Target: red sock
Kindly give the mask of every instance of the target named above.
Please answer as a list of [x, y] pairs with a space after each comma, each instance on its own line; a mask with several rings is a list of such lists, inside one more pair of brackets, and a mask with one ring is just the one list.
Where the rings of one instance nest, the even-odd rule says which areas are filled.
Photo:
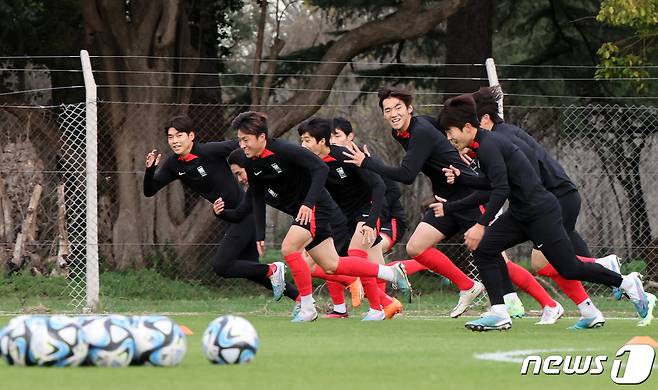
[[339, 305], [345, 303], [344, 294], [344, 286], [337, 282], [331, 281], [327, 281], [326, 283], [329, 294], [334, 305]]
[[382, 307], [386, 307], [387, 306], [393, 302], [393, 298], [389, 296], [384, 292], [380, 290], [380, 300]]
[[542, 308], [546, 306], [555, 307], [556, 303], [534, 277], [533, 275], [524, 268], [510, 261], [506, 262], [511, 281], [518, 287], [529, 294], [539, 303]]
[[294, 281], [299, 291], [301, 296], [307, 296], [312, 294], [312, 280], [310, 271], [308, 266], [300, 252], [294, 252], [284, 257], [284, 258], [290, 269]]
[[568, 280], [562, 277], [554, 268], [551, 264], [548, 264], [537, 272], [540, 275], [550, 277], [567, 296], [576, 304], [580, 304], [589, 297], [581, 282], [576, 280]]
[[418, 262], [419, 261], [413, 260], [404, 260], [400, 261], [394, 261], [386, 264], [387, 266], [391, 266], [400, 263], [404, 264], [407, 275], [410, 276], [416, 273], [421, 271], [428, 270], [428, 268]]
[[377, 310], [382, 310], [381, 297], [380, 299], [381, 290], [378, 288], [376, 280], [378, 280], [374, 277], [362, 277], [361, 280], [363, 287], [365, 296], [368, 300], [370, 308]]
[[461, 290], [467, 290], [473, 287], [474, 281], [466, 275], [444, 254], [432, 246], [419, 255], [413, 258], [429, 269], [447, 278]]
[[276, 273], [277, 267], [274, 263], [268, 265], [268, 271], [266, 275], [268, 278], [272, 276], [275, 271]]
[[378, 264], [372, 263], [359, 257], [348, 256], [346, 257], [340, 257], [338, 263], [335, 274], [340, 275], [346, 275], [358, 277], [372, 277], [376, 278], [378, 276], [379, 266]]
[[323, 279], [323, 280], [336, 282], [341, 284], [345, 287], [354, 282], [357, 278], [352, 276], [340, 275], [336, 275], [334, 274], [330, 275], [325, 272], [321, 267], [315, 266], [313, 271], [312, 271], [311, 275], [316, 278]]

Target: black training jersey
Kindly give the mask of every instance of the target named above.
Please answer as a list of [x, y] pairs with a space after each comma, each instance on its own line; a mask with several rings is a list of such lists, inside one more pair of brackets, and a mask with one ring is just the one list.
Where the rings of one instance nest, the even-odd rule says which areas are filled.
[[174, 180], [179, 180], [186, 186], [210, 202], [214, 201], [221, 197], [228, 207], [237, 207], [243, 196], [243, 191], [234, 177], [226, 160], [229, 153], [238, 147], [237, 141], [222, 141], [224, 142], [194, 143], [190, 153], [184, 158], [174, 154], [167, 157], [157, 167], [154, 165], [146, 169], [143, 184], [143, 192], [146, 197], [154, 196], [158, 191]]
[[540, 176], [544, 187], [558, 197], [571, 191], [577, 190], [576, 186], [567, 174], [561, 164], [552, 157], [541, 144], [536, 141], [531, 135], [524, 130], [516, 126], [504, 122], [494, 125], [493, 131], [505, 134], [519, 138], [529, 145], [534, 152], [538, 160], [540, 172]]
[[475, 141], [471, 147], [477, 155], [481, 168], [486, 176], [458, 176], [455, 182], [481, 189], [492, 189], [485, 211], [478, 222], [486, 227], [493, 219], [508, 197], [510, 210], [515, 217], [521, 220], [531, 220], [537, 215], [557, 205], [556, 198], [544, 188], [538, 175], [525, 154], [504, 135], [478, 129]]
[[401, 221], [406, 221], [406, 212], [400, 201], [402, 194], [398, 183], [386, 177], [382, 177], [383, 180], [386, 187], [385, 197], [386, 199], [386, 206], [383, 212], [384, 219], [389, 220], [395, 218]]
[[420, 116], [413, 116], [407, 131], [401, 132], [392, 129], [392, 135], [406, 151], [405, 155], [399, 167], [390, 167], [375, 159], [366, 157], [363, 162], [362, 166], [390, 179], [407, 184], [412, 184], [416, 177], [421, 171], [431, 179], [433, 193], [449, 200], [463, 198], [471, 192], [469, 188], [459, 185], [448, 185], [442, 169], [452, 165], [457, 168], [465, 175], [476, 175], [460, 158], [458, 152], [442, 131], [438, 129], [428, 117]]
[[366, 225], [372, 228], [376, 228], [377, 222], [381, 215], [385, 200], [386, 187], [380, 176], [375, 173], [345, 162], [347, 149], [340, 146], [330, 145], [330, 153], [322, 159], [329, 168], [326, 187], [331, 196], [341, 209], [349, 221], [354, 221], [365, 208], [370, 206], [370, 211]]
[[272, 206], [294, 217], [302, 205], [312, 208], [321, 207], [334, 209], [338, 208], [324, 187], [327, 178], [328, 168], [324, 162], [310, 151], [300, 146], [281, 139], [268, 139], [266, 147], [260, 155], [248, 160], [245, 168], [247, 172], [250, 187], [248, 193], [252, 199], [254, 213], [256, 220], [257, 240], [264, 240], [265, 212], [265, 204], [264, 197], [267, 190], [277, 194], [276, 203]]

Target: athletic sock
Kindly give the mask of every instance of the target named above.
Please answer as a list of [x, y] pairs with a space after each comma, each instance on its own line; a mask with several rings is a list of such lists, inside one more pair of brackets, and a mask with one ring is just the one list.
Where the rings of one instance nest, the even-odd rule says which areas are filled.
[[[344, 257], [340, 257], [336, 269], [335, 274], [340, 275], [346, 275], [358, 277], [379, 277], [378, 273], [381, 266], [359, 257], [349, 256]], [[393, 275], [391, 270], [389, 278], [382, 278], [393, 282]]]
[[331, 299], [334, 306], [339, 305], [345, 305], [344, 292], [344, 287], [342, 284], [332, 281], [327, 281], [326, 283], [329, 294]]
[[405, 270], [408, 276], [410, 276], [416, 273], [422, 271], [427, 270], [429, 269], [417, 261], [415, 260], [400, 260], [402, 261], [397, 260], [399, 261], [395, 261], [385, 264], [388, 266], [392, 266], [398, 263], [402, 263], [405, 267]]
[[577, 305], [580, 312], [583, 317], [588, 318], [595, 317], [597, 314], [598, 310], [594, 304], [591, 300], [591, 299], [588, 298], [583, 301]]
[[312, 295], [312, 280], [310, 271], [308, 266], [300, 252], [294, 252], [284, 257], [289, 267], [294, 281], [302, 297]]
[[510, 277], [515, 286], [516, 286], [530, 295], [539, 303], [542, 308], [547, 306], [551, 307], [555, 307], [557, 303], [554, 301], [548, 293], [539, 283], [529, 271], [509, 260], [506, 265]]
[[509, 317], [509, 315], [507, 311], [506, 305], [502, 304], [495, 304], [491, 306], [491, 312], [498, 317], [502, 317], [503, 318]]
[[302, 295], [301, 298], [301, 307], [304, 308], [314, 308], [314, 302], [315, 302], [311, 294], [307, 295]]
[[323, 279], [323, 280], [336, 282], [341, 284], [345, 287], [356, 281], [356, 277], [344, 275], [328, 274], [319, 266], [315, 266], [313, 271], [312, 271], [311, 275], [316, 278]]
[[581, 282], [576, 280], [567, 280], [558, 273], [551, 264], [548, 264], [538, 271], [538, 275], [546, 276], [552, 279], [565, 294], [577, 305], [589, 298], [589, 297]]
[[447, 278], [461, 290], [468, 290], [472, 288], [475, 282], [463, 272], [444, 254], [431, 246], [419, 255], [414, 257], [418, 262], [434, 272]]
[[334, 303], [333, 307], [333, 311], [339, 313], [346, 313], [347, 311], [345, 303], [340, 304], [336, 304]]

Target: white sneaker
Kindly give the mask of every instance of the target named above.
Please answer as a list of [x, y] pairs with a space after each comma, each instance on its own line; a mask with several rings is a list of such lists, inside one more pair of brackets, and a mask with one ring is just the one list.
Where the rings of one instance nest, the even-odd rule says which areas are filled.
[[362, 321], [383, 321], [385, 318], [385, 314], [383, 310], [377, 310], [369, 309], [369, 310], [365, 316], [363, 317]]
[[616, 273], [621, 273], [620, 270], [621, 272], [620, 260], [618, 256], [614, 254], [612, 254], [601, 258], [595, 259], [595, 262]]
[[469, 309], [472, 303], [479, 295], [485, 291], [484, 285], [476, 280], [473, 285], [472, 289], [460, 291], [459, 296], [459, 300], [457, 304], [453, 309], [450, 314], [450, 318], [456, 318], [462, 315], [465, 311]]
[[543, 312], [541, 318], [539, 322], [535, 323], [537, 325], [548, 325], [555, 324], [557, 320], [561, 318], [564, 313], [564, 309], [560, 303], [556, 302], [557, 305], [554, 307], [546, 306], [543, 308]]
[[601, 312], [598, 309], [595, 316], [591, 317], [580, 317], [579, 321], [575, 324], [568, 329], [580, 330], [591, 329], [601, 327], [603, 327], [605, 323], [605, 319]]
[[272, 286], [273, 298], [275, 301], [279, 301], [282, 297], [284, 293], [286, 284], [285, 279], [285, 264], [282, 262], [275, 262], [273, 263], [276, 267], [276, 271], [272, 273], [269, 277]]
[[318, 318], [318, 314], [316, 309], [315, 306], [313, 306], [309, 308], [305, 307], [302, 307], [298, 314], [290, 321], [295, 323], [304, 322], [310, 322], [314, 321]]
[[642, 301], [646, 301], [646, 297], [641, 279], [642, 275], [637, 272], [631, 272], [631, 273], [622, 277], [622, 283], [620, 287], [628, 296], [630, 300], [634, 303], [638, 303]]

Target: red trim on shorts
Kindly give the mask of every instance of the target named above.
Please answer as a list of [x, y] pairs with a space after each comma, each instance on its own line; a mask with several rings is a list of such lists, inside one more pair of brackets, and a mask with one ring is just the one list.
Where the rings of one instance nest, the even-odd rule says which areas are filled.
[[484, 215], [486, 211], [485, 207], [484, 205], [480, 205], [479, 208], [482, 215]]
[[376, 222], [376, 232], [379, 233], [381, 229], [381, 220], [379, 217]]
[[391, 248], [397, 241], [397, 222], [396, 218], [392, 218], [391, 221], [392, 239]]
[[315, 238], [316, 233], [316, 229], [315, 212], [316, 208], [315, 205], [312, 209], [312, 213], [310, 221], [310, 232], [313, 238]]

